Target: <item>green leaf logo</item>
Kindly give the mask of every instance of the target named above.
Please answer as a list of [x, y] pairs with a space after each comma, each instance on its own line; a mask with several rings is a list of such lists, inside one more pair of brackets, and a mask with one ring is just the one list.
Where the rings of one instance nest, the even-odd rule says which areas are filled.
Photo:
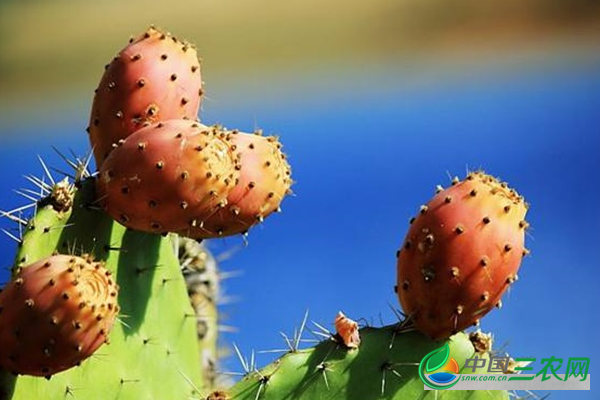
[[435, 350], [428, 354], [425, 358], [427, 360], [425, 364], [425, 369], [426, 373], [430, 373], [444, 366], [447, 362], [449, 358], [450, 354], [450, 348], [447, 342], [442, 348]]
[[418, 368], [419, 375], [424, 384], [433, 389], [440, 390], [447, 389], [455, 385], [459, 381], [457, 379], [450, 383], [441, 384], [430, 380], [426, 375], [430, 375], [441, 368], [444, 367], [450, 358], [450, 349], [447, 342], [443, 347], [433, 350], [424, 357], [419, 364], [419, 370]]

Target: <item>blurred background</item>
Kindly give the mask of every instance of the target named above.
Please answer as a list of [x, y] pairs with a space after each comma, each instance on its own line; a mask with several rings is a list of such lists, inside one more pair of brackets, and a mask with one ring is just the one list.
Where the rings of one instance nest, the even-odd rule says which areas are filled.
[[[201, 113], [202, 121], [250, 131], [261, 127], [266, 134], [280, 135], [293, 168], [295, 196], [284, 201], [282, 214], [275, 215], [250, 233], [247, 247], [239, 237], [208, 242], [214, 253], [229, 255], [222, 265], [225, 271], [240, 271], [243, 276], [226, 281], [225, 322], [238, 332], [225, 334], [225, 343], [235, 342], [244, 353], [283, 347], [280, 330], [291, 336], [308, 309], [310, 319], [330, 328], [337, 311], [376, 325], [395, 322], [395, 252], [405, 236], [409, 218], [433, 195], [436, 184], [448, 185], [451, 177], [479, 167], [506, 180], [529, 200], [532, 229], [526, 243], [533, 253], [522, 264], [519, 281], [505, 298], [503, 310], [494, 310], [482, 322], [482, 330], [493, 331], [497, 346], [505, 345], [513, 357], [592, 357], [590, 373], [600, 359], [594, 340], [600, 327], [598, 282], [600, 271], [600, 4], [595, 0], [373, 0], [360, 2], [349, 0], [177, 0], [149, 3], [144, 1], [2, 0], [0, 6], [0, 208], [7, 211], [27, 202], [12, 190], [29, 186], [22, 175], [43, 173], [37, 154], [53, 167], [67, 169], [51, 147], [83, 156], [89, 151], [86, 128], [93, 94], [105, 65], [128, 41], [152, 23], [196, 44], [203, 60], [203, 77], [207, 94]], [[0, 281], [6, 281], [16, 244], [7, 237], [0, 237]], [[553, 399], [598, 399], [590, 392], [552, 392]], [[242, 368], [232, 357], [222, 368], [239, 372]], [[269, 354], [258, 357], [261, 365], [274, 357]], [[4, 218], [0, 227], [8, 229], [14, 226]]]

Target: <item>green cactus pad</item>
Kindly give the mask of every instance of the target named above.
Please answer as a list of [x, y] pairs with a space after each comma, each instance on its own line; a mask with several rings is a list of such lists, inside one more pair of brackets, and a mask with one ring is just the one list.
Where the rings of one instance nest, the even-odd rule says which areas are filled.
[[113, 273], [120, 288], [118, 300], [121, 310], [119, 318], [121, 322], [116, 324], [109, 336], [110, 343], [104, 345], [93, 355], [79, 366], [52, 376], [49, 380], [26, 376], [15, 377], [5, 372], [0, 372], [0, 400], [59, 400], [63, 399], [102, 400], [190, 399], [199, 397], [195, 387], [202, 388], [202, 377], [199, 358], [195, 315], [187, 296], [186, 286], [170, 238], [128, 230], [94, 207], [94, 181], [89, 179], [81, 183], [79, 190], [65, 186], [74, 192], [73, 206], [60, 207], [52, 197], [39, 202], [37, 213], [28, 225], [18, 252], [15, 266], [23, 266], [56, 252], [64, 254], [93, 254], [96, 260], [105, 260], [107, 269]]
[[[339, 399], [374, 400], [380, 399], [395, 400], [419, 399], [474, 400], [508, 400], [508, 393], [504, 391], [426, 391], [418, 373], [418, 364], [425, 355], [444, 344], [443, 342], [435, 342], [414, 331], [401, 331], [398, 326], [388, 326], [381, 328], [364, 328], [360, 332], [362, 342], [358, 350], [349, 350], [334, 340], [325, 341], [310, 349], [289, 352], [264, 369], [249, 374], [229, 390], [228, 399], [235, 400], [329, 400]], [[448, 339], [450, 354], [461, 367], [467, 358], [473, 358], [475, 351], [467, 335], [460, 333]]]

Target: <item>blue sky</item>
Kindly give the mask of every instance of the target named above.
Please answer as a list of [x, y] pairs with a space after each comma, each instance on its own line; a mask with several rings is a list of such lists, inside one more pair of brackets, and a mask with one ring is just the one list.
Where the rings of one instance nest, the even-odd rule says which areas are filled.
[[[225, 335], [225, 342], [235, 342], [244, 352], [282, 347], [280, 331], [291, 334], [308, 309], [311, 319], [330, 327], [338, 310], [344, 310], [351, 318], [390, 323], [395, 320], [389, 306], [400, 307], [392, 289], [395, 283], [395, 252], [406, 232], [408, 219], [433, 195], [436, 184], [449, 184], [448, 174], [464, 176], [467, 169], [481, 168], [510, 182], [531, 204], [528, 218], [532, 227], [526, 243], [533, 253], [523, 262], [519, 281], [505, 299], [502, 311], [493, 310], [482, 322], [482, 330], [494, 332], [497, 345], [505, 344], [514, 357], [592, 357], [591, 372], [600, 354], [593, 342], [600, 327], [598, 281], [600, 277], [600, 63], [584, 65], [538, 66], [508, 71], [486, 71], [449, 77], [435, 73], [415, 83], [390, 67], [352, 87], [350, 78], [345, 85], [327, 85], [327, 77], [314, 76], [314, 87], [284, 91], [263, 101], [245, 94], [230, 103], [217, 94], [204, 105], [203, 119], [250, 131], [258, 124], [268, 134], [279, 134], [292, 163], [295, 196], [284, 200], [283, 213], [272, 216], [250, 234], [247, 248], [238, 237], [208, 243], [216, 253], [240, 247], [222, 266], [224, 270], [241, 270], [242, 276], [225, 282], [226, 292], [239, 300], [222, 308], [229, 318], [224, 323], [238, 327], [239, 332]], [[85, 128], [88, 110], [71, 104], [72, 116], [42, 123], [37, 121], [0, 125], [0, 167], [3, 171], [1, 209], [8, 209], [22, 203], [10, 190], [27, 186], [21, 175], [42, 173], [36, 158], [37, 153], [54, 165], [60, 165], [50, 145], [84, 154], [88, 147]], [[0, 238], [0, 263], [10, 266], [15, 245], [7, 238]], [[552, 399], [593, 399], [592, 392], [553, 392]], [[226, 369], [241, 370], [234, 361], [227, 361]]]

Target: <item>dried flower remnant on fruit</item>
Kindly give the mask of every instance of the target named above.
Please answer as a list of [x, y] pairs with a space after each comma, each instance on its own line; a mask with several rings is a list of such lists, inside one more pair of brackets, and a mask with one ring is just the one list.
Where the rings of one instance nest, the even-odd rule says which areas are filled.
[[335, 325], [337, 336], [341, 339], [343, 344], [347, 347], [351, 349], [357, 349], [359, 346], [361, 341], [359, 331], [358, 324], [353, 320], [347, 317], [340, 311], [337, 316], [335, 320]]

